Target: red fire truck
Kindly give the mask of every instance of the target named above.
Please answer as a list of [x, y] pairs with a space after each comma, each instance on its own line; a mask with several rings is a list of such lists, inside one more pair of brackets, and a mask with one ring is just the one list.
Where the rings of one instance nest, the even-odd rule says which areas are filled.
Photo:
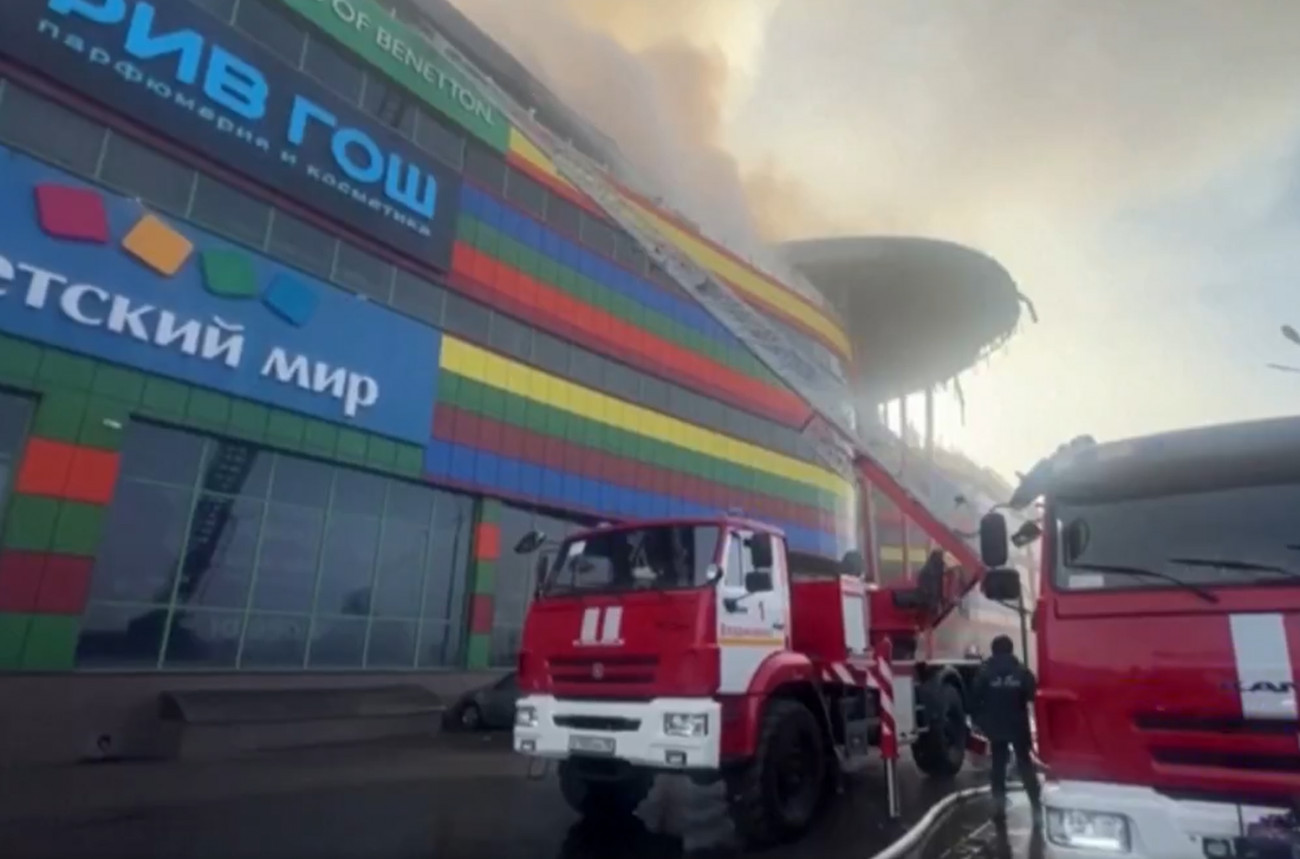
[[[618, 524], [574, 534], [555, 546], [535, 531], [514, 547], [520, 554], [540, 551], [537, 595], [527, 614], [518, 665], [520, 689], [513, 747], [521, 754], [558, 761], [559, 785], [569, 805], [584, 815], [629, 813], [641, 803], [660, 772], [686, 773], [703, 784], [724, 780], [738, 834], [748, 845], [764, 844], [796, 834], [808, 825], [823, 796], [842, 774], [862, 768], [889, 727], [925, 773], [948, 776], [962, 768], [968, 741], [967, 689], [978, 658], [926, 660], [925, 634], [946, 617], [975, 582], [976, 553], [918, 505], [907, 511], [940, 544], [913, 583], [879, 587], [864, 581], [862, 555], [850, 551], [840, 563], [790, 556], [781, 530], [737, 515]], [[881, 713], [881, 682], [873, 678], [873, 657], [892, 651], [892, 707]], [[966, 580], [955, 581], [943, 550], [966, 557]]]
[[[1129, 856], [1158, 858], [1294, 855], [1296, 820], [1289, 810], [1300, 795], [1300, 714], [1295, 690], [1300, 663], [1300, 417], [1201, 428], [1099, 445], [1082, 438], [1041, 462], [1026, 476], [1012, 503], [1020, 508], [1042, 498], [1042, 526], [1022, 525], [1013, 541], [1021, 543], [1042, 536], [1041, 579], [1034, 615], [1039, 672], [1036, 718], [1039, 753], [1050, 774], [1044, 793], [1048, 852], [1055, 857]], [[982, 581], [985, 594], [996, 599], [1015, 598], [1021, 578], [1004, 569], [1008, 527], [997, 513], [981, 522], [981, 552], [990, 570]], [[1282, 846], [1282, 852], [1264, 852], [1263, 841]]]

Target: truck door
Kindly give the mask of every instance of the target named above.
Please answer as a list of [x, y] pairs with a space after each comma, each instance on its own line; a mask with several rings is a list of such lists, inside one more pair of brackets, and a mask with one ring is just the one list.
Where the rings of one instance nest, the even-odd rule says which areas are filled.
[[769, 655], [786, 649], [788, 641], [788, 574], [783, 544], [769, 534], [737, 529], [728, 532], [724, 556], [725, 572], [722, 586], [718, 589], [718, 638], [721, 672], [720, 692], [737, 693], [746, 691], [754, 674]]

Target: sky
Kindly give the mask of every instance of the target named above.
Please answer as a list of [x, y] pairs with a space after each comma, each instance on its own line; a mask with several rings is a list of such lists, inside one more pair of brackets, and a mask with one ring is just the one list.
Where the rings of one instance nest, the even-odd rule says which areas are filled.
[[1005, 266], [1039, 311], [997, 355], [963, 375], [964, 420], [951, 394], [939, 397], [941, 441], [1009, 477], [1081, 432], [1105, 439], [1200, 424], [1294, 413], [1300, 402], [1300, 377], [1266, 370], [1266, 362], [1300, 363], [1300, 349], [1281, 339], [1279, 325], [1300, 320], [1300, 5], [1286, 0], [645, 0], [452, 0], [605, 131], [678, 207], [742, 250], [766, 241], [831, 235], [912, 234], [957, 241], [990, 254]]

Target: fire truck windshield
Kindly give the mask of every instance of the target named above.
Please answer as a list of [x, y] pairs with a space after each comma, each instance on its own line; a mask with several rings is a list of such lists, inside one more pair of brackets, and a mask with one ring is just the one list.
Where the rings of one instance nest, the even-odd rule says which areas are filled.
[[588, 534], [564, 543], [544, 589], [546, 595], [559, 595], [576, 592], [606, 592], [692, 588], [708, 584], [710, 566], [715, 560], [721, 532], [717, 526], [697, 525], [667, 525], [646, 528], [616, 529]]
[[1285, 484], [1223, 488], [1199, 492], [1141, 497], [1075, 504], [1059, 501], [1053, 505], [1059, 535], [1054, 582], [1057, 589], [1069, 591], [1141, 588], [1190, 588], [1204, 592], [1205, 588], [1262, 584], [1300, 584], [1300, 522], [1293, 511], [1300, 509], [1300, 484]]

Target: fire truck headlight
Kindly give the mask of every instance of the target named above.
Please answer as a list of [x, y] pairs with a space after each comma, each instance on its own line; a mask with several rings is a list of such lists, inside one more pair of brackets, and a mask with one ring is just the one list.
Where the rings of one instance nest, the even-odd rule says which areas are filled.
[[708, 735], [708, 714], [675, 713], [666, 713], [664, 716], [663, 733], [668, 736], [685, 737], [698, 737]]
[[1063, 847], [1121, 854], [1128, 853], [1131, 845], [1129, 821], [1124, 815], [1084, 810], [1050, 808], [1046, 808], [1046, 838], [1053, 844]]
[[526, 705], [519, 705], [516, 710], [515, 726], [529, 728], [537, 726], [537, 713], [535, 707]]

